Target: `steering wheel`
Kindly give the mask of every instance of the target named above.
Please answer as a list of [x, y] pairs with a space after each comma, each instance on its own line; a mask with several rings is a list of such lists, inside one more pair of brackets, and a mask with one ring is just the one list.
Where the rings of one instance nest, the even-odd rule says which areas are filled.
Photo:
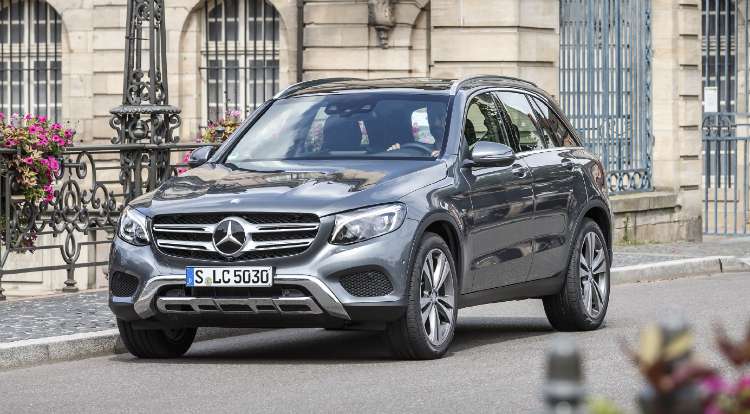
[[432, 156], [433, 150], [432, 146], [427, 144], [416, 142], [411, 142], [409, 143], [401, 144], [399, 149], [414, 149], [422, 151], [429, 156]]

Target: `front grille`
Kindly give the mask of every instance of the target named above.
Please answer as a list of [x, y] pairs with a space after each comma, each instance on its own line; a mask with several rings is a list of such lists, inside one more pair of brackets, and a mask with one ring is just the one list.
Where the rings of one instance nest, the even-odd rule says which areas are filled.
[[381, 272], [375, 271], [369, 271], [351, 274], [344, 276], [339, 280], [341, 284], [347, 292], [356, 297], [367, 297], [384, 296], [389, 294], [393, 291], [393, 287], [389, 278]]
[[122, 297], [130, 297], [134, 295], [138, 287], [139, 282], [136, 277], [125, 273], [115, 272], [110, 278], [109, 283], [110, 291], [113, 296]]
[[[159, 216], [153, 217], [152, 232], [158, 249], [168, 255], [191, 259], [215, 261], [243, 261], [286, 257], [302, 253], [311, 245], [317, 235], [320, 223], [319, 218], [313, 214], [291, 213], [213, 213], [209, 214], [183, 214]], [[247, 240], [243, 249], [232, 257], [228, 257], [216, 250], [213, 241], [213, 235], [219, 223], [227, 217], [236, 217], [244, 220]]]

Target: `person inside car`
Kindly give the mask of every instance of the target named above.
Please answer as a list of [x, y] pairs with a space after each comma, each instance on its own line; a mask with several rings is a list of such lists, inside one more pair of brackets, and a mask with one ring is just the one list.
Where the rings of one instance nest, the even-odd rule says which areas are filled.
[[[447, 109], [445, 105], [440, 103], [431, 103], [426, 106], [427, 122], [429, 131], [424, 131], [420, 130], [419, 122], [413, 122], [412, 129], [412, 134], [413, 142], [426, 145], [432, 147], [431, 157], [438, 157], [442, 148], [442, 141], [445, 134], [445, 130], [447, 113]], [[401, 149], [401, 143], [397, 142], [389, 147], [386, 151], [393, 151]]]

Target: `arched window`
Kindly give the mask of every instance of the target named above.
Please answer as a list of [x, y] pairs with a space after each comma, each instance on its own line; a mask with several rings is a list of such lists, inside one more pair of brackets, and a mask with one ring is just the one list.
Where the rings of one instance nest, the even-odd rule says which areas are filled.
[[215, 120], [223, 116], [226, 111], [237, 110], [249, 113], [278, 90], [279, 82], [279, 15], [275, 8], [265, 0], [207, 0], [203, 18], [203, 44], [201, 48], [202, 62], [201, 73], [204, 84], [205, 102], [204, 119]]
[[61, 47], [62, 25], [60, 15], [43, 0], [0, 0], [0, 111], [7, 113], [30, 113], [47, 116], [55, 121], [61, 117], [62, 86]]

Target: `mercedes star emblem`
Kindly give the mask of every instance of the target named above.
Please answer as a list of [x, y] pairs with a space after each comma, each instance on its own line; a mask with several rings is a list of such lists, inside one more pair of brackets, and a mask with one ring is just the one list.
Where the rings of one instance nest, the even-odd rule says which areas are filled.
[[223, 220], [217, 225], [212, 238], [215, 249], [224, 256], [231, 256], [235, 255], [241, 251], [245, 245], [247, 240], [247, 235], [242, 220], [237, 218], [230, 217]]

